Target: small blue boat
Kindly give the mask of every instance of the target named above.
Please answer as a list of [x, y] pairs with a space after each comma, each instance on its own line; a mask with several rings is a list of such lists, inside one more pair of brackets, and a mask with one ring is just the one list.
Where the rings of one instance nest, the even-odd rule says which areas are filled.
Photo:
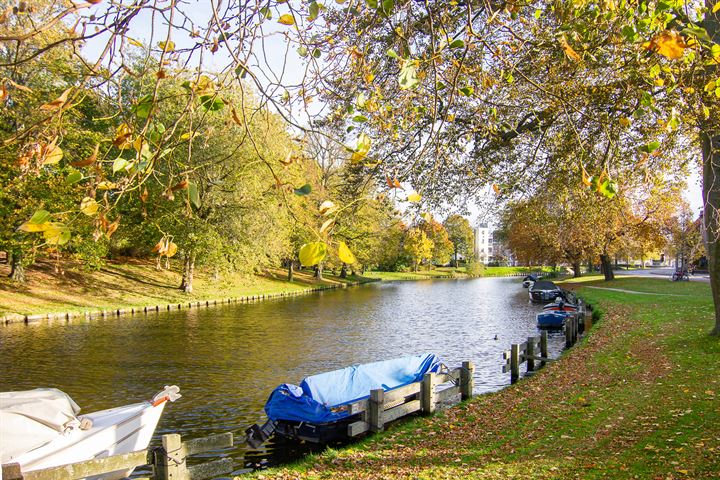
[[426, 373], [439, 372], [443, 363], [433, 354], [425, 354], [353, 366], [307, 377], [298, 385], [282, 384], [274, 389], [265, 405], [265, 411], [269, 420], [263, 425], [254, 425], [246, 430], [246, 441], [252, 448], [257, 448], [273, 434], [296, 440], [303, 440], [315, 443], [327, 443], [347, 439], [347, 426], [359, 419], [359, 414], [350, 413], [349, 405], [360, 400], [369, 398], [371, 390], [380, 388], [387, 391], [420, 381]]
[[543, 329], [561, 329], [564, 327], [567, 317], [576, 313], [572, 311], [545, 311], [542, 313], [537, 314], [537, 327]]

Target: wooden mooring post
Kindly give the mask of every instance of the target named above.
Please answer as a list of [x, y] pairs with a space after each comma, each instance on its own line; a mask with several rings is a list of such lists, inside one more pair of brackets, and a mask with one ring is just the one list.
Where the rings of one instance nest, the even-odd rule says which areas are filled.
[[[520, 377], [520, 367], [522, 363], [527, 362], [527, 372], [533, 372], [536, 368], [536, 361], [540, 361], [539, 368], [544, 367], [547, 362], [554, 361], [548, 357], [547, 338], [547, 331], [542, 331], [540, 337], [528, 337], [527, 341], [520, 344], [512, 344], [509, 351], [504, 352], [503, 356], [505, 363], [502, 368], [503, 373], [511, 372], [511, 383], [516, 383]], [[536, 355], [539, 349], [540, 356]]]

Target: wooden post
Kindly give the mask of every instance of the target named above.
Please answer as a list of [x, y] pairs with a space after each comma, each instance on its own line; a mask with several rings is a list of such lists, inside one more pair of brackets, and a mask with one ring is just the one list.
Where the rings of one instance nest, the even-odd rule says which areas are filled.
[[461, 400], [467, 400], [473, 397], [473, 390], [474, 384], [473, 379], [474, 371], [474, 367], [473, 363], [469, 361], [462, 362], [462, 368], [460, 372], [460, 386]]
[[[547, 331], [543, 330], [541, 333], [540, 342], [540, 356], [544, 358], [548, 358], [548, 336]], [[540, 366], [541, 368], [546, 365], [546, 361], [541, 361]]]
[[434, 413], [436, 408], [435, 396], [436, 378], [436, 373], [426, 373], [424, 376], [421, 387], [421, 405], [423, 413]]
[[572, 327], [570, 319], [566, 319], [565, 326], [564, 325], [565, 331], [565, 348], [570, 348], [572, 345], [572, 335], [571, 331]]
[[190, 480], [186, 462], [186, 452], [183, 446], [180, 434], [168, 434], [162, 436], [162, 449], [155, 451], [155, 475], [158, 480]]
[[535, 358], [531, 358], [535, 356], [535, 345], [536, 341], [537, 341], [535, 337], [528, 337], [527, 341], [526, 354], [528, 358], [526, 358], [527, 362], [527, 372], [531, 372], [535, 370]]
[[511, 356], [510, 360], [511, 374], [511, 383], [513, 384], [517, 382], [519, 378], [520, 369], [519, 368], [520, 363], [519, 360], [520, 347], [519, 344], [511, 344]]
[[368, 414], [370, 427], [371, 431], [376, 432], [382, 431], [384, 426], [383, 418], [384, 406], [384, 389], [374, 389], [370, 391], [369, 409]]

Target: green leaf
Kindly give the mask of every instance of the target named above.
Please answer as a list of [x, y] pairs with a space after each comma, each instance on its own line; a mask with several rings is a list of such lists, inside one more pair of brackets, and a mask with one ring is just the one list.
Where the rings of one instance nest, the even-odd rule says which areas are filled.
[[314, 1], [310, 3], [309, 8], [309, 15], [308, 20], [312, 22], [318, 18], [320, 9], [318, 3]]
[[294, 193], [299, 196], [304, 196], [309, 194], [312, 192], [312, 188], [310, 184], [306, 184], [302, 186], [302, 187], [294, 189]]
[[640, 151], [647, 153], [651, 153], [656, 150], [660, 147], [660, 142], [656, 141], [654, 141], [646, 145], [644, 145], [640, 147]]
[[225, 106], [224, 102], [221, 98], [211, 95], [205, 95], [200, 97], [200, 104], [202, 108], [206, 111], [214, 112], [220, 110]]
[[304, 58], [307, 57], [308, 53], [308, 50], [306, 46], [302, 45], [297, 50], [298, 55], [299, 55]]
[[399, 60], [402, 58], [392, 49], [388, 49], [387, 51], [387, 55], [392, 58]]
[[299, 260], [303, 266], [314, 266], [323, 260], [327, 253], [327, 245], [323, 242], [312, 242], [303, 245], [300, 249], [299, 254]]
[[356, 101], [356, 105], [361, 109], [365, 108], [367, 100], [366, 99], [364, 93], [363, 94], [362, 92], [358, 94]]
[[36, 211], [28, 222], [31, 223], [36, 224], [40, 224], [44, 223], [50, 218], [51, 214], [47, 211], [43, 209], [41, 209]]
[[74, 171], [68, 175], [65, 179], [65, 184], [70, 185], [76, 183], [82, 180], [83, 178], [83, 174], [79, 171]]
[[412, 89], [416, 87], [419, 83], [419, 79], [417, 75], [417, 71], [418, 63], [416, 60], [403, 60], [401, 69], [398, 80], [401, 89]]
[[112, 168], [113, 173], [115, 173], [126, 168], [129, 164], [130, 162], [123, 158], [118, 158], [114, 160]]
[[599, 193], [610, 199], [614, 198], [617, 193], [618, 188], [618, 184], [616, 182], [609, 180], [605, 180], [598, 188]]
[[247, 67], [243, 64], [241, 62], [235, 69], [235, 73], [242, 79], [246, 78], [248, 71]]
[[47, 243], [53, 245], [63, 245], [69, 242], [71, 235], [70, 229], [65, 224], [56, 222], [51, 222], [43, 232], [43, 235]]
[[392, 12], [394, 8], [394, 0], [383, 0], [381, 8], [383, 13], [386, 15], [390, 15]]
[[189, 183], [188, 188], [188, 195], [191, 202], [196, 208], [200, 208], [201, 204], [200, 199], [198, 188], [196, 183]]
[[471, 96], [474, 92], [474, 91], [473, 87], [469, 86], [465, 86], [467, 87], [460, 88], [459, 91], [463, 96]]
[[259, 12], [262, 18], [270, 20], [271, 18], [272, 20], [272, 13], [269, 7], [262, 7]]
[[149, 94], [142, 97], [138, 100], [137, 104], [132, 106], [131, 110], [138, 118], [145, 119], [148, 117], [152, 109], [153, 103], [153, 96]]
[[366, 116], [362, 115], [357, 115], [352, 118], [352, 119], [354, 122], [363, 123], [368, 121], [368, 119]]
[[461, 39], [457, 39], [455, 40], [449, 44], [449, 46], [451, 49], [462, 48], [465, 46], [465, 42]]
[[312, 53], [312, 56], [317, 59], [318, 58], [320, 58], [322, 54], [322, 52], [319, 48], [315, 48]]
[[344, 263], [348, 264], [352, 264], [356, 262], [356, 257], [344, 242], [340, 241], [338, 247], [338, 256], [340, 260]]
[[373, 9], [377, 9], [379, 5], [378, 0], [366, 0], [367, 5], [371, 8]]

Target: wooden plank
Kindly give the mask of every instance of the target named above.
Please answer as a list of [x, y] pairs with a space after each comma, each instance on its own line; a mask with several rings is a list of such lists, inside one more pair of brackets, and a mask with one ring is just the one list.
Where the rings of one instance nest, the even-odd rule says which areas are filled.
[[442, 373], [436, 374], [436, 383], [439, 384], [445, 383], [447, 382], [459, 380], [460, 376], [460, 369], [455, 369], [447, 373]]
[[384, 426], [384, 414], [383, 416], [384, 408], [384, 389], [373, 389], [370, 393], [370, 397], [368, 413], [368, 420], [370, 424], [370, 429], [374, 432], [382, 431]]
[[189, 480], [189, 475], [186, 462], [186, 456], [185, 450], [180, 434], [166, 434], [161, 437], [162, 445], [162, 449], [155, 450], [155, 465], [156, 478], [159, 480]]
[[211, 435], [206, 437], [189, 440], [184, 442], [184, 444], [186, 451], [186, 455], [192, 455], [200, 453], [204, 453], [209, 451], [232, 447], [233, 445], [233, 434], [230, 432]]
[[472, 398], [473, 394], [474, 382], [473, 378], [474, 374], [474, 367], [473, 362], [467, 361], [462, 363], [462, 367], [460, 373], [460, 384], [461, 400], [467, 400]]
[[385, 392], [385, 403], [392, 403], [398, 400], [404, 399], [406, 397], [417, 394], [421, 391], [421, 382], [416, 382], [408, 385], [391, 390]]
[[0, 476], [3, 480], [22, 480], [23, 476], [20, 465], [17, 463], [12, 463], [10, 464], [1, 465]]
[[[136, 452], [80, 462], [46, 469], [27, 472], [22, 475], [25, 480], [66, 480], [77, 479], [111, 472], [128, 470], [139, 466], [148, 464], [147, 458], [148, 454], [148, 450], [141, 450]], [[3, 479], [5, 479], [5, 474], [3, 468]]]
[[436, 406], [435, 407], [436, 400], [435, 396], [436, 378], [436, 373], [425, 373], [422, 384], [421, 400], [423, 413], [434, 413]]
[[358, 421], [348, 425], [348, 436], [353, 437], [370, 430], [370, 424], [364, 421]]
[[519, 367], [520, 363], [519, 359], [520, 351], [520, 346], [517, 344], [511, 344], [511, 358], [510, 363], [511, 379], [511, 383], [515, 383], [519, 378]]
[[387, 423], [398, 419], [407, 415], [421, 410], [421, 404], [420, 400], [414, 400], [384, 411], [383, 417], [384, 423]]
[[527, 345], [526, 352], [523, 354], [522, 359], [527, 361], [527, 371], [531, 372], [535, 370], [535, 362], [534, 358], [535, 352], [535, 345], [536, 341], [534, 337], [529, 337], [526, 343]]
[[454, 386], [449, 388], [441, 390], [436, 393], [436, 403], [446, 404], [451, 402], [451, 400], [460, 395], [460, 386]]
[[546, 362], [553, 362], [556, 360], [554, 359], [537, 355], [530, 357], [529, 357], [526, 353], [525, 358], [530, 359], [537, 361]]
[[204, 463], [199, 465], [195, 465], [188, 467], [188, 471], [190, 480], [204, 480], [219, 477], [232, 471], [234, 466], [231, 458], [228, 457]]
[[368, 407], [369, 401], [365, 399], [348, 405], [348, 414], [352, 415], [368, 411]]

